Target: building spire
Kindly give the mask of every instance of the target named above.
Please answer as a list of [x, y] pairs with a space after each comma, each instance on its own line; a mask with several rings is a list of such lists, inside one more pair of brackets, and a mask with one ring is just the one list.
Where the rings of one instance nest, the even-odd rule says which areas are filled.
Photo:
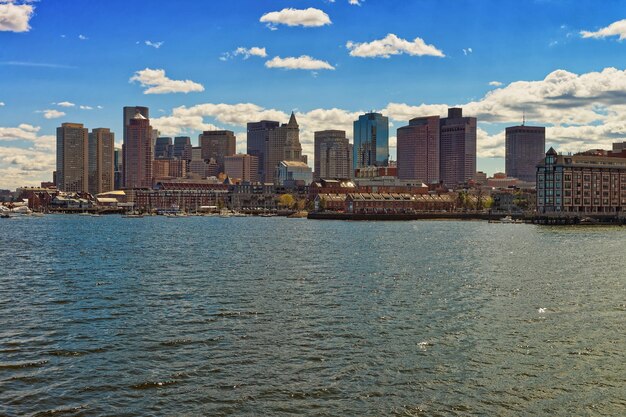
[[522, 126], [525, 126], [525, 110], [523, 110], [523, 115]]
[[297, 123], [295, 115], [293, 111], [292, 110], [291, 115], [288, 124], [288, 126], [294, 126], [298, 127], [298, 123]]

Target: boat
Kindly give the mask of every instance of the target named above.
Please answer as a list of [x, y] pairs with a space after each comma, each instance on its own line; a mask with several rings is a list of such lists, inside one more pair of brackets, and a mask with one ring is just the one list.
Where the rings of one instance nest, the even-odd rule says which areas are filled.
[[9, 218], [11, 217], [9, 213], [5, 213], [3, 212], [1, 213], [0, 214], [0, 218]]
[[141, 218], [145, 217], [141, 214], [125, 214], [127, 215], [122, 215], [123, 218]]
[[515, 223], [515, 220], [510, 216], [505, 216], [505, 217], [500, 219], [500, 222], [503, 223]]

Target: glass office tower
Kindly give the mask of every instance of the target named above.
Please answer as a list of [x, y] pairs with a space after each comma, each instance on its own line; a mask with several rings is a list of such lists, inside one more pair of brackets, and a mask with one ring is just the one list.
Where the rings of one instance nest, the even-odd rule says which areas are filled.
[[354, 121], [353, 169], [371, 166], [387, 166], [389, 161], [389, 123], [388, 118], [378, 113], [369, 113], [359, 116], [358, 120]]

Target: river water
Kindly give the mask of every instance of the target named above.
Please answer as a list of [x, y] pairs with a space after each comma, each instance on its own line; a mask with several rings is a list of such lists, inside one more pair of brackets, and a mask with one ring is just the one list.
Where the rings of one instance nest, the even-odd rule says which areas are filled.
[[0, 219], [0, 415], [169, 416], [318, 416], [577, 415], [626, 416], [626, 228], [551, 227], [477, 222], [350, 222], [276, 218], [129, 218], [50, 215], [43, 218]]

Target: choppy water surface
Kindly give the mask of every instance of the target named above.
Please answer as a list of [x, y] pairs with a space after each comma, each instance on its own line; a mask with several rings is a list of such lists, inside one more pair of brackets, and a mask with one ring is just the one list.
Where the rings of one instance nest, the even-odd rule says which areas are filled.
[[555, 228], [470, 222], [339, 222], [268, 218], [144, 218], [49, 216], [44, 218], [0, 219], [0, 415], [209, 415], [400, 416], [487, 415], [626, 415], [626, 228]]

